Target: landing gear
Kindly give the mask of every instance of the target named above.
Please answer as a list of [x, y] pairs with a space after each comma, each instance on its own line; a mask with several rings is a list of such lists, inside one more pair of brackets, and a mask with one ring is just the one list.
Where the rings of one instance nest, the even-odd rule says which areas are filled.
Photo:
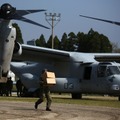
[[82, 99], [82, 94], [80, 93], [71, 93], [72, 95], [72, 99]]

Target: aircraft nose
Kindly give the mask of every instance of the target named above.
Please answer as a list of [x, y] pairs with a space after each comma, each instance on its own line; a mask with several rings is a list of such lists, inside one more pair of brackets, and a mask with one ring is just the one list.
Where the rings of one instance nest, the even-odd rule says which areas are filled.
[[110, 79], [109, 80], [112, 84], [112, 85], [111, 89], [117, 91], [119, 91], [120, 89], [120, 75], [115, 75]]
[[112, 90], [117, 90], [115, 91], [120, 90], [120, 86], [116, 84], [117, 85], [112, 85]]

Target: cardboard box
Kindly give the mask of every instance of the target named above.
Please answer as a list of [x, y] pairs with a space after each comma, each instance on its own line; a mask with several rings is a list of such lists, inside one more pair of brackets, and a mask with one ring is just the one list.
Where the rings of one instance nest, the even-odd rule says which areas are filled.
[[43, 75], [44, 78], [55, 78], [55, 73], [53, 72], [44, 72]]
[[47, 78], [46, 81], [48, 85], [55, 85], [56, 83], [56, 79], [54, 78]]
[[44, 74], [43, 72], [42, 78], [44, 81], [46, 85], [55, 85], [56, 84], [55, 73], [53, 72], [45, 72]]

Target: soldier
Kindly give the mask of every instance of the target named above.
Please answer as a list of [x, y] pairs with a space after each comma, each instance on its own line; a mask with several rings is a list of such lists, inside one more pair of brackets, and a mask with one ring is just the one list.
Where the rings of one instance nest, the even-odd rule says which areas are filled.
[[45, 96], [47, 100], [46, 103], [46, 111], [51, 111], [50, 107], [51, 105], [52, 99], [50, 95], [50, 91], [48, 86], [46, 85], [44, 85], [44, 81], [42, 75], [45, 73], [43, 72], [47, 72], [46, 68], [45, 70], [42, 71], [42, 74], [40, 78], [40, 84], [39, 82], [40, 86], [40, 87], [39, 91], [40, 89], [39, 94], [39, 98], [35, 103], [35, 109], [37, 109], [39, 104], [41, 104], [44, 100], [44, 94], [45, 92]]
[[7, 93], [9, 97], [9, 95], [12, 96], [12, 94], [13, 82], [11, 79], [11, 77], [9, 77], [6, 84], [7, 88]]
[[20, 79], [16, 81], [18, 82], [16, 84], [17, 92], [17, 96], [20, 97], [22, 96], [22, 90], [23, 92], [22, 88], [23, 90], [23, 85]]

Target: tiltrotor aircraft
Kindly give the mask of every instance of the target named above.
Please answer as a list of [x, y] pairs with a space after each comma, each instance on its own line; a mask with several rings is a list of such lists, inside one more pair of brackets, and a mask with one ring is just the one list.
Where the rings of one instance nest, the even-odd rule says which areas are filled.
[[26, 22], [43, 27], [48, 29], [48, 27], [46, 27], [40, 24], [28, 19], [22, 16], [32, 13], [45, 11], [44, 9], [38, 10], [16, 10], [16, 8], [12, 7], [10, 4], [6, 3], [4, 4], [0, 7], [0, 81], [5, 81], [6, 78], [9, 70], [10, 68], [10, 64], [12, 57], [13, 53], [16, 54], [14, 53], [19, 54], [21, 54], [22, 50], [21, 45], [17, 42], [16, 41], [16, 30], [12, 25], [11, 21], [12, 19], [16, 20], [20, 20]]
[[[7, 74], [10, 69], [10, 62], [11, 64], [11, 69], [21, 80], [24, 85], [28, 90], [33, 92], [37, 90], [39, 87], [39, 80], [41, 73], [42, 69], [47, 69], [51, 71], [55, 72], [56, 78], [56, 85], [52, 86], [51, 88], [51, 92], [56, 92], [60, 93], [64, 92], [67, 93], [71, 93], [73, 98], [81, 98], [83, 93], [87, 93], [106, 94], [111, 95], [118, 96], [120, 101], [120, 64], [115, 62], [120, 62], [120, 54], [114, 54], [110, 53], [106, 54], [92, 53], [93, 54], [87, 53], [70, 52], [58, 50], [39, 47], [28, 45], [19, 45], [21, 44], [15, 42], [16, 35], [15, 28], [11, 25], [10, 21], [13, 19], [23, 20], [23, 21], [31, 23], [35, 23], [35, 25], [38, 25], [47, 28], [47, 27], [41, 25], [31, 21], [25, 18], [21, 17], [22, 16], [35, 11], [30, 10], [26, 11], [16, 10], [12, 6], [8, 4], [5, 4], [1, 6], [0, 13], [0, 18], [2, 18], [2, 20], [0, 24], [0, 69], [0, 79], [1, 83], [6, 81]], [[22, 62], [11, 62], [11, 58], [14, 61], [24, 61]], [[20, 56], [16, 56], [13, 51], [14, 51]], [[23, 62], [25, 61], [30, 61], [28, 62]]]

